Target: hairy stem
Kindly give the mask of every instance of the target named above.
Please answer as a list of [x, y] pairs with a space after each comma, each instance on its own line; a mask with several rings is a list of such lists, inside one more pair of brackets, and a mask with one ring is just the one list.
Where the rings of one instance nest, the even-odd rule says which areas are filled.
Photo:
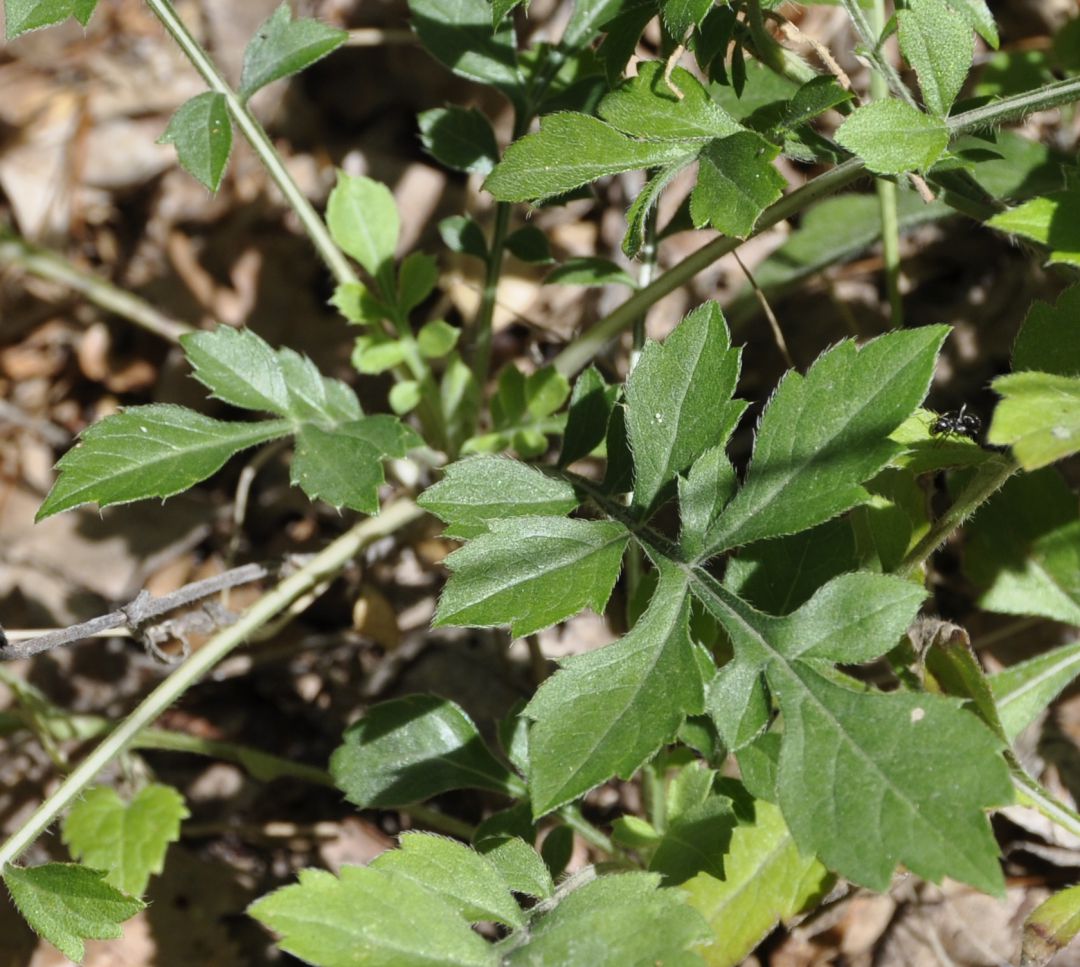
[[364, 519], [316, 555], [301, 569], [283, 580], [272, 590], [263, 596], [230, 627], [215, 635], [151, 692], [67, 777], [16, 832], [0, 848], [0, 869], [17, 858], [96, 777], [106, 765], [128, 748], [138, 736], [174, 702], [232, 651], [294, 602], [337, 573], [364, 548], [419, 519], [424, 513], [410, 501], [403, 500], [386, 507], [378, 517]]
[[229, 85], [206, 52], [199, 44], [180, 18], [169, 0], [145, 0], [146, 3], [212, 90], [223, 95], [234, 121], [261, 160], [268, 173], [300, 220], [311, 241], [339, 284], [357, 282], [358, 278], [347, 258], [334, 242], [324, 222], [291, 176], [264, 129]]

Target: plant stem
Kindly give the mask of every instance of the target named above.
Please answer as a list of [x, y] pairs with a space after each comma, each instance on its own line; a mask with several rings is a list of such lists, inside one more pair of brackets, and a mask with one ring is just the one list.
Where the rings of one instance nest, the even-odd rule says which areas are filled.
[[614, 855], [616, 851], [612, 841], [591, 823], [585, 819], [578, 806], [575, 804], [562, 807], [557, 813], [565, 824], [593, 846], [609, 855]]
[[223, 95], [234, 121], [261, 160], [267, 171], [299, 219], [312, 242], [339, 285], [359, 281], [356, 273], [344, 254], [333, 241], [324, 222], [291, 176], [264, 129], [229, 85], [206, 52], [202, 48], [180, 18], [169, 0], [145, 0], [146, 3], [212, 90]]
[[1064, 105], [1080, 99], [1080, 76], [1053, 83], [1032, 91], [1001, 99], [948, 118], [945, 122], [952, 135], [968, 132], [1022, 118], [1032, 113]]
[[384, 509], [378, 517], [364, 519], [317, 554], [301, 569], [280, 582], [275, 588], [263, 596], [230, 627], [215, 635], [151, 692], [68, 776], [0, 848], [0, 869], [17, 858], [94, 779], [105, 766], [129, 747], [140, 733], [221, 660], [264, 625], [316, 586], [335, 575], [364, 548], [419, 519], [424, 513], [411, 501], [401, 500]]
[[58, 283], [83, 295], [92, 303], [172, 343], [178, 343], [181, 336], [195, 331], [194, 327], [171, 318], [144, 300], [95, 274], [78, 268], [60, 255], [35, 246], [17, 236], [5, 234], [0, 239], [0, 262], [16, 266], [40, 278]]
[[470, 366], [482, 393], [486, 384], [490, 362], [493, 320], [496, 303], [498, 285], [501, 274], [505, 244], [512, 206], [506, 202], [497, 202], [495, 212], [495, 220], [490, 244], [480, 307], [471, 327], [464, 334], [463, 359]]
[[973, 478], [949, 508], [934, 524], [929, 531], [904, 558], [894, 573], [902, 577], [907, 577], [914, 573], [929, 557], [956, 529], [997, 491], [1019, 467], [1015, 461], [1006, 457], [998, 457], [987, 461], [978, 467]]
[[[902, 300], [900, 290], [900, 266], [899, 233], [896, 184], [889, 179], [877, 178], [876, 185], [882, 232], [882, 248], [887, 296], [890, 308], [890, 324], [894, 329], [903, 328]], [[875, 36], [880, 37], [884, 29], [886, 16], [884, 0], [873, 0], [870, 25]], [[889, 87], [886, 78], [877, 71], [871, 71], [870, 90], [874, 102], [889, 97]]]
[[1080, 836], [1080, 814], [1056, 798], [1036, 780], [1018, 767], [1012, 769], [1012, 780], [1014, 788], [1018, 791], [1021, 804], [1035, 809], [1048, 819], [1075, 836]]

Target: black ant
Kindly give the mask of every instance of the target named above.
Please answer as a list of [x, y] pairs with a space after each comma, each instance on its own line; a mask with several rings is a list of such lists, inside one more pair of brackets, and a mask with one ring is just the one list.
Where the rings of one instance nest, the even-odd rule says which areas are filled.
[[930, 435], [943, 437], [956, 436], [975, 439], [981, 428], [981, 420], [977, 415], [966, 412], [967, 407], [964, 403], [958, 411], [952, 411], [941, 414], [930, 428]]

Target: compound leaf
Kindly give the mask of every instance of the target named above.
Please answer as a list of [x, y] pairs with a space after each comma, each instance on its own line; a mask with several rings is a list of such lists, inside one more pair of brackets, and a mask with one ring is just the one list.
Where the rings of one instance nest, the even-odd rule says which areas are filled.
[[283, 2], [261, 26], [246, 47], [240, 81], [239, 96], [245, 101], [261, 88], [277, 80], [299, 72], [333, 51], [347, 40], [347, 32], [314, 19], [304, 18], [293, 20], [288, 2]]
[[171, 786], [152, 784], [142, 788], [129, 803], [124, 803], [114, 789], [102, 786], [91, 788], [71, 809], [63, 823], [63, 838], [74, 858], [106, 874], [105, 881], [130, 896], [140, 897], [145, 891], [150, 875], [161, 873], [168, 844], [179, 839], [180, 822], [189, 816], [183, 797]]
[[288, 422], [279, 420], [251, 423], [228, 423], [208, 418], [186, 408], [165, 403], [130, 408], [95, 423], [82, 433], [79, 443], [65, 454], [57, 464], [59, 477], [35, 516], [37, 521], [92, 500], [102, 507], [153, 497], [165, 498], [181, 492], [212, 475], [237, 451], [289, 434], [292, 428]]
[[509, 624], [514, 637], [531, 634], [579, 612], [586, 606], [602, 613], [620, 570], [621, 558], [629, 535], [621, 523], [534, 516], [487, 521], [488, 533], [481, 534], [445, 560], [452, 574], [441, 596], [435, 618], [435, 625], [452, 624], [484, 627]]
[[369, 709], [363, 718], [348, 728], [330, 760], [330, 773], [348, 800], [363, 809], [409, 805], [453, 789], [477, 788], [506, 793], [514, 776], [488, 751], [471, 719], [454, 703], [434, 696], [414, 695], [377, 704]]
[[927, 115], [897, 98], [888, 98], [858, 108], [837, 130], [836, 139], [840, 144], [860, 157], [868, 169], [879, 174], [898, 174], [910, 171], [925, 172], [939, 159], [949, 142], [949, 132], [944, 122]]
[[689, 634], [689, 600], [684, 572], [674, 567], [663, 567], [651, 605], [631, 631], [617, 643], [565, 660], [558, 671], [543, 684], [523, 712], [533, 723], [529, 730], [530, 773], [529, 783], [534, 815], [540, 816], [578, 797], [615, 774], [626, 779], [663, 745], [671, 741], [686, 715], [703, 712], [703, 686]]
[[323, 376], [312, 360], [286, 347], [277, 351], [278, 363], [287, 388], [289, 416], [296, 422], [312, 421], [333, 424], [344, 421], [357, 420], [363, 415], [355, 392], [342, 381]]
[[179, 164], [212, 192], [217, 192], [232, 148], [232, 128], [224, 94], [208, 91], [191, 98], [176, 111], [158, 143], [175, 144]]
[[105, 881], [106, 873], [76, 864], [49, 863], [43, 866], [24, 868], [8, 865], [4, 868], [3, 879], [18, 910], [34, 930], [72, 960], [80, 963], [84, 957], [84, 939], [113, 939], [121, 936], [120, 924], [143, 909], [146, 905], [140, 900], [126, 895]]
[[360, 967], [365, 964], [407, 964], [422, 967], [497, 967], [499, 960], [493, 948], [442, 897], [406, 877], [386, 873], [372, 866], [366, 867], [343, 865], [339, 876], [315, 868], [300, 871], [299, 882], [264, 896], [249, 907], [248, 914], [281, 936], [279, 947], [309, 963]]
[[926, 395], [938, 351], [948, 331], [944, 326], [928, 326], [917, 330], [887, 334], [858, 349], [852, 341], [845, 341], [820, 356], [804, 377], [789, 371], [778, 387], [762, 417], [755, 444], [754, 456], [743, 485], [707, 534], [705, 543], [708, 555], [752, 541], [796, 532], [821, 523], [868, 498], [861, 484], [879, 471], [900, 448], [888, 436], [912, 413]]

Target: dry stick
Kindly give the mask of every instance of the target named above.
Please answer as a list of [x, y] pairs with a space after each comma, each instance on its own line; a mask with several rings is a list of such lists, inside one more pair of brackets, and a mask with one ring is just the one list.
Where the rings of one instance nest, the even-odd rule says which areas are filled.
[[0, 869], [17, 858], [94, 779], [105, 766], [129, 747], [143, 729], [150, 725], [191, 686], [201, 679], [225, 657], [278, 614], [327, 578], [337, 573], [364, 548], [421, 518], [425, 513], [409, 500], [399, 500], [385, 508], [378, 517], [364, 519], [329, 545], [300, 570], [286, 578], [264, 595], [230, 627], [221, 631], [195, 652], [143, 700], [130, 715], [87, 756], [34, 812], [21, 828], [0, 847]]
[[116, 286], [96, 274], [78, 268], [59, 255], [37, 247], [17, 237], [5, 236], [0, 239], [0, 262], [16, 266], [40, 278], [56, 282], [82, 294], [92, 303], [129, 321], [173, 343], [178, 343], [181, 336], [196, 331], [193, 327], [170, 317], [139, 297]]
[[743, 262], [736, 250], [732, 254], [748, 281], [769, 323], [777, 346], [783, 357], [788, 368], [794, 369], [795, 365], [790, 353], [780, 325], [764, 293], [759, 286], [755, 278]]

